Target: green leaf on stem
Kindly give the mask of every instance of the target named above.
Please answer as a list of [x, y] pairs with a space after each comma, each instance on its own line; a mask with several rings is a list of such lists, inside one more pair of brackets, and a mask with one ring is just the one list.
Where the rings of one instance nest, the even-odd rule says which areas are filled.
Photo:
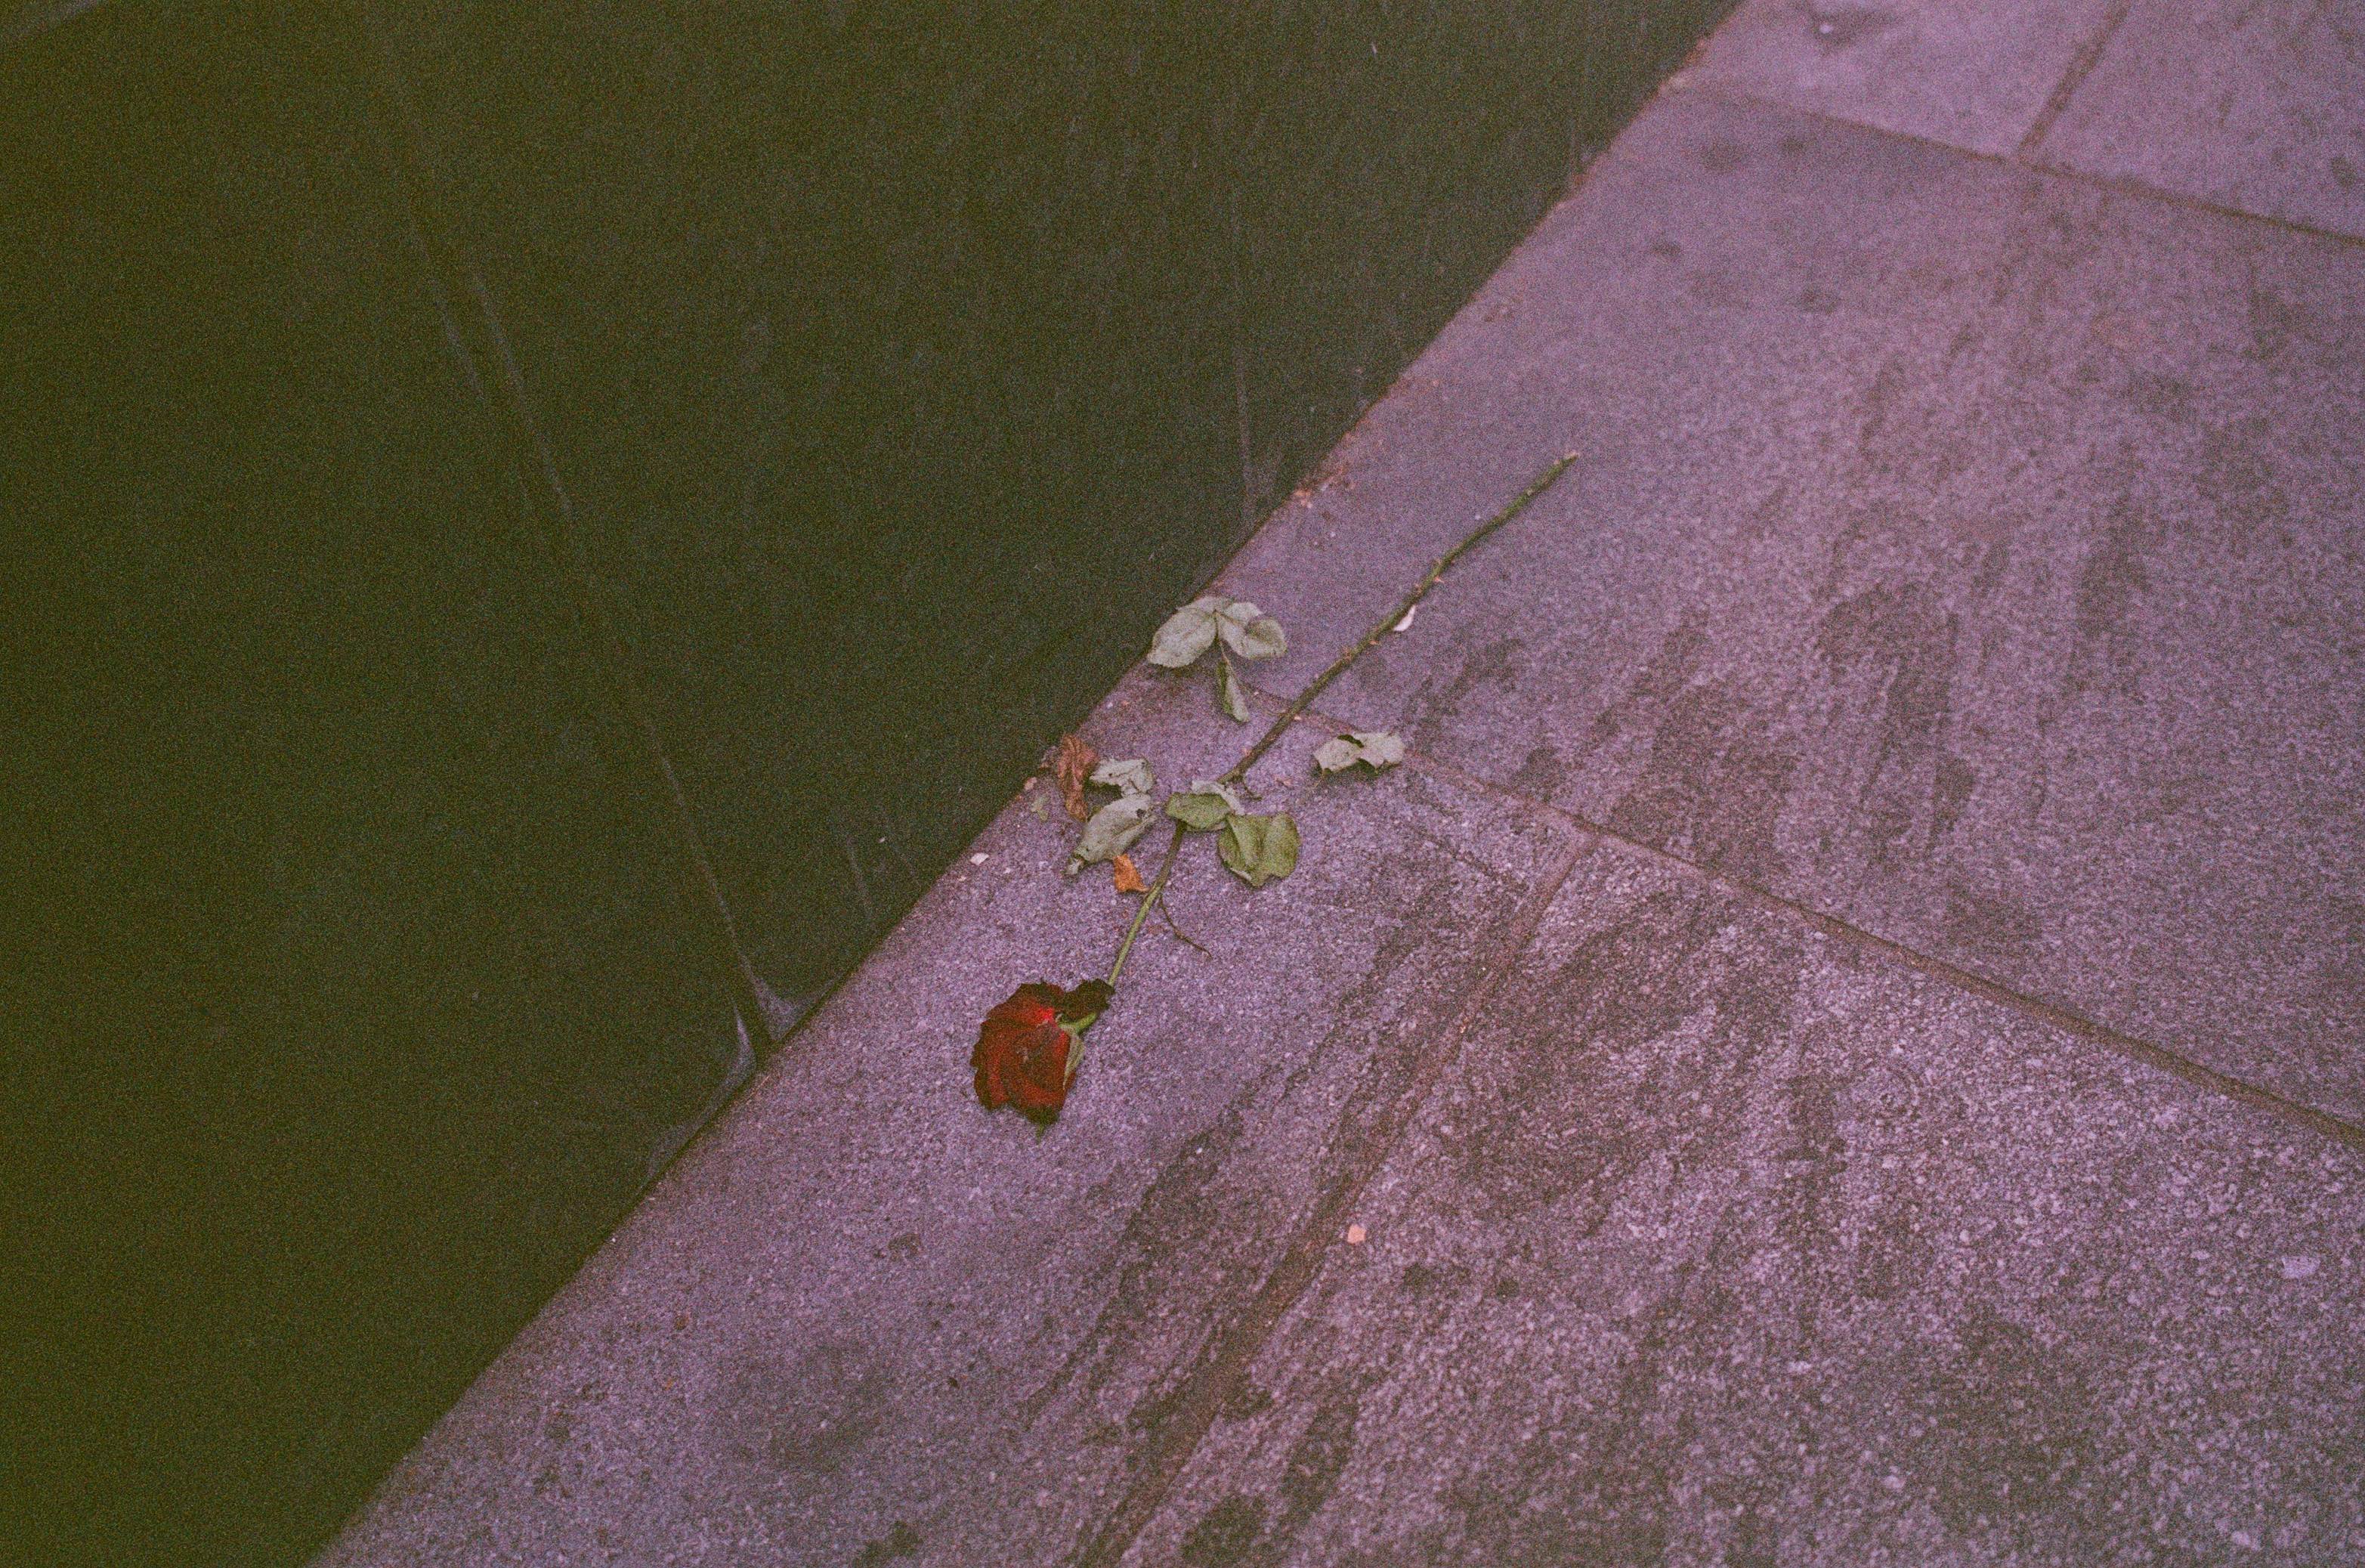
[[1219, 679], [1219, 691], [1221, 706], [1227, 716], [1238, 722], [1248, 722], [1252, 715], [1245, 699], [1244, 691], [1229, 658], [1227, 655], [1222, 659]]
[[1227, 647], [1243, 659], [1254, 661], [1276, 656], [1287, 650], [1286, 638], [1277, 620], [1263, 614], [1255, 604], [1245, 601], [1234, 601], [1223, 604], [1216, 615], [1216, 627]]
[[1230, 602], [1219, 597], [1208, 596], [1194, 600], [1172, 613], [1156, 633], [1148, 657], [1150, 663], [1168, 668], [1182, 668], [1192, 664], [1212, 645], [1216, 636], [1218, 613]]
[[1155, 788], [1154, 775], [1145, 758], [1104, 761], [1091, 773], [1090, 779], [1092, 784], [1118, 790], [1124, 796], [1153, 794]]
[[1127, 795], [1096, 811], [1086, 824], [1082, 837], [1065, 867], [1066, 875], [1073, 876], [1085, 865], [1105, 862], [1130, 847], [1147, 830], [1157, 810], [1154, 798], [1148, 795]]
[[1225, 865], [1254, 888], [1262, 886], [1265, 881], [1288, 875], [1295, 865], [1301, 842], [1295, 823], [1287, 812], [1266, 815], [1232, 814], [1225, 819], [1218, 843], [1219, 855]]
[[1377, 770], [1401, 764], [1407, 752], [1402, 739], [1390, 732], [1355, 732], [1325, 743], [1314, 753], [1314, 760], [1323, 772], [1336, 772], [1361, 763]]
[[1199, 780], [1194, 783], [1190, 791], [1172, 794], [1165, 803], [1165, 813], [1193, 831], [1211, 831], [1220, 826], [1227, 817], [1243, 810], [1242, 802], [1228, 786], [1219, 781]]

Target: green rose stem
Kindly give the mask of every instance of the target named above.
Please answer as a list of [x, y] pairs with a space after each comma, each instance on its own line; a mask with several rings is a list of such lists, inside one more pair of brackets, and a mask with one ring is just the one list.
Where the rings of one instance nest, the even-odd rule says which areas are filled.
[[[1460, 557], [1514, 519], [1559, 479], [1578, 455], [1569, 452], [1546, 467], [1526, 487], [1431, 566], [1428, 572], [1399, 603], [1306, 688], [1218, 782], [1237, 784], [1323, 690], [1365, 652], [1376, 644], [1409, 613]], [[1174, 868], [1187, 829], [1177, 822], [1159, 871], [1130, 923], [1105, 980], [1114, 991], [1135, 941], [1152, 906], [1158, 902]]]

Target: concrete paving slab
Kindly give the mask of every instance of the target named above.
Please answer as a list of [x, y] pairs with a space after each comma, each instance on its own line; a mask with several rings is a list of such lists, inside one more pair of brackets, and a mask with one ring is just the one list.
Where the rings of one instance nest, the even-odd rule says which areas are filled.
[[2365, 1559], [2365, 1487], [2355, 1462], [2365, 1362], [2353, 1328], [2365, 1306], [2365, 1193], [2357, 1152], [2120, 1059], [1611, 846], [1584, 856], [1471, 1043], [1333, 1240], [1319, 1276], [1227, 1389], [1220, 1420], [1124, 1561], [1150, 1565], [1614, 1564], [2330, 1563]]
[[1292, 652], [1265, 679], [1290, 690], [1375, 620], [1408, 579], [1550, 456], [1572, 449], [1581, 459], [1529, 513], [1466, 559], [1418, 612], [1323, 699], [1343, 722], [1400, 728], [1416, 745], [1496, 782], [2340, 1115], [2365, 1116], [2365, 251], [2338, 241], [2095, 187], [1834, 124], [1693, 96], [1660, 99], [1224, 576], [1240, 597], [1299, 596]]
[[[1013, 803], [390, 1479], [319, 1562], [342, 1567], [534, 1562], [820, 1563], [1059, 1562], [1095, 1524], [1213, 1334], [1243, 1310], [1324, 1191], [1382, 1158], [1440, 1032], [1531, 930], [1575, 846], [1547, 816], [1407, 767], [1378, 778], [1311, 781], [1309, 754], [1322, 735], [1300, 727], [1250, 778], [1300, 822], [1306, 846], [1295, 873], [1253, 893], [1217, 866], [1210, 839], [1192, 841], [1172, 890], [1177, 920], [1213, 957], [1147, 930], [1059, 1122], [1041, 1138], [1013, 1113], [985, 1114], [972, 1099], [968, 1055], [985, 1011], [1026, 980], [1069, 984], [1104, 969], [1128, 910], [1102, 868], [1060, 878], [1074, 825]], [[1099, 711], [1085, 733], [1109, 756], [1146, 755], [1165, 782], [1221, 772], [1259, 731], [1220, 719], [1205, 673], [1135, 675]]]
[[1709, 39], [1683, 83], [1743, 93], [1784, 106], [1997, 156], [2011, 155], [2044, 116], [2057, 87], [2113, 24], [2125, 0], [2009, 0], [1975, 6], [1923, 0], [1873, 6], [1837, 4], [1821, 7], [1803, 0], [1750, 0]]
[[2353, 5], [2214, 0], [2139, 0], [2032, 155], [2046, 163], [2188, 196], [2216, 205], [2365, 239], [2365, 14]]

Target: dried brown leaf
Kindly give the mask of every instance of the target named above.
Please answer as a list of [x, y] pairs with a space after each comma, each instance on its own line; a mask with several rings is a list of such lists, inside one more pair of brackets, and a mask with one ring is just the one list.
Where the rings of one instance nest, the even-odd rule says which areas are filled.
[[1082, 822], [1090, 820], [1093, 810], [1084, 794], [1085, 784], [1099, 757], [1093, 749], [1072, 734], [1062, 737], [1055, 767], [1055, 779], [1063, 796], [1067, 812], [1073, 820]]
[[1147, 885], [1128, 856], [1120, 854], [1112, 859], [1115, 890], [1120, 893], [1139, 893], [1148, 891]]

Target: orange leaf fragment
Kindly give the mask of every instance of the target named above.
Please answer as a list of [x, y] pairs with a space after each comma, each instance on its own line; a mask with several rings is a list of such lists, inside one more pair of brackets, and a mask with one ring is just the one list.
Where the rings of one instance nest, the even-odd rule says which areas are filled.
[[1127, 855], [1119, 854], [1112, 858], [1115, 890], [1120, 893], [1134, 893], [1146, 892], [1149, 889]]
[[1099, 758], [1093, 748], [1071, 734], [1062, 737], [1054, 771], [1056, 780], [1062, 793], [1067, 812], [1077, 822], [1086, 822], [1093, 814], [1084, 793], [1085, 784]]

